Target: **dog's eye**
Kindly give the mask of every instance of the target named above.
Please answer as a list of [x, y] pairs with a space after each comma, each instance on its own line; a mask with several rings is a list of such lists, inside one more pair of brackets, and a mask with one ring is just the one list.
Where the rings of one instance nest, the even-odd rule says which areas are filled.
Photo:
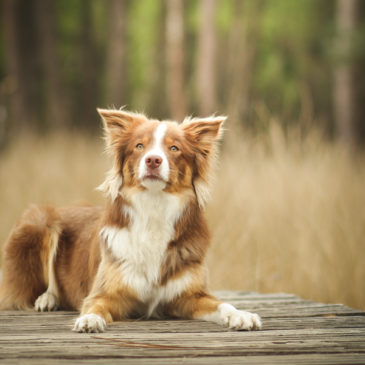
[[137, 149], [143, 149], [143, 144], [142, 143], [138, 143], [136, 146]]
[[177, 151], [180, 149], [176, 146], [174, 145], [170, 147], [170, 150], [173, 151]]

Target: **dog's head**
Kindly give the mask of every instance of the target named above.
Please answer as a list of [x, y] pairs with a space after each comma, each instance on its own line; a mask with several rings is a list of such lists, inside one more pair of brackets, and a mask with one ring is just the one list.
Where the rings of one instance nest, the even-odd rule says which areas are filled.
[[218, 117], [186, 119], [180, 125], [174, 122], [153, 120], [147, 118], [143, 115], [122, 110], [115, 110], [97, 109], [103, 119], [108, 151], [114, 158], [114, 166], [109, 172], [107, 178], [100, 188], [114, 200], [123, 188], [136, 190], [163, 191], [173, 193], [188, 191], [194, 192], [200, 205], [204, 206], [209, 194], [210, 171], [216, 152], [216, 143], [222, 135], [222, 125], [227, 117]]

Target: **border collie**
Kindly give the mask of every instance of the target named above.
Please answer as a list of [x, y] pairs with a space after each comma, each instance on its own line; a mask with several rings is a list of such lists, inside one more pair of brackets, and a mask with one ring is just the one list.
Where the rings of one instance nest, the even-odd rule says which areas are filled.
[[239, 310], [229, 304], [222, 302], [207, 292], [204, 259], [209, 243], [209, 234], [204, 214], [204, 208], [209, 197], [210, 173], [211, 167], [216, 163], [217, 143], [221, 136], [225, 117], [187, 118], [180, 125], [174, 122], [149, 119], [145, 115], [119, 110], [98, 109], [103, 121], [108, 151], [113, 159], [113, 165], [99, 189], [107, 195], [105, 207], [77, 206], [56, 209], [49, 206], [32, 206], [26, 210], [13, 230], [3, 250], [3, 278], [0, 290], [0, 309], [26, 309], [34, 307], [38, 311], [49, 311], [59, 309], [81, 311], [73, 330], [79, 332], [103, 332], [109, 323], [127, 318], [179, 318], [212, 321], [236, 330], [250, 330], [262, 328], [259, 315]]

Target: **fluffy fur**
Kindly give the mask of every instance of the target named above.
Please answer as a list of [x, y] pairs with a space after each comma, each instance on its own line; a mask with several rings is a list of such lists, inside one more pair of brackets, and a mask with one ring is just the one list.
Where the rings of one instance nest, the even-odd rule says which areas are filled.
[[62, 309], [82, 311], [73, 329], [78, 332], [100, 332], [105, 330], [108, 323], [133, 317], [157, 318], [176, 317], [212, 321], [236, 329], [258, 329], [262, 326], [258, 315], [240, 311], [228, 304], [222, 303], [207, 292], [204, 259], [209, 242], [209, 234], [203, 211], [209, 196], [210, 171], [216, 156], [216, 145], [221, 135], [225, 117], [214, 117], [203, 119], [187, 119], [181, 124], [147, 119], [144, 115], [118, 110], [98, 110], [104, 123], [107, 150], [113, 158], [113, 165], [100, 189], [106, 194], [106, 207], [78, 206], [57, 209], [50, 207], [32, 206], [23, 214], [4, 247], [3, 258], [3, 279], [0, 291], [0, 309], [25, 309], [33, 307], [39, 311]]

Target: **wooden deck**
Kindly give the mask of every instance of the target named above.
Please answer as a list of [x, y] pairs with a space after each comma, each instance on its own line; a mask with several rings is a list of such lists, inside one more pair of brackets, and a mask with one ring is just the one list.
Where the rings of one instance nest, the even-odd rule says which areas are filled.
[[119, 322], [111, 325], [104, 334], [81, 334], [70, 332], [77, 313], [71, 312], [38, 313], [32, 312], [0, 312], [0, 364], [62, 364], [66, 363], [89, 364], [236, 364], [365, 364], [365, 312], [351, 309], [342, 305], [328, 305], [303, 300], [294, 295], [282, 294], [262, 295], [253, 293], [219, 292], [217, 296], [241, 308], [259, 313], [263, 320], [263, 330], [252, 332], [240, 332], [230, 331], [215, 324], [198, 321], [135, 321]]

